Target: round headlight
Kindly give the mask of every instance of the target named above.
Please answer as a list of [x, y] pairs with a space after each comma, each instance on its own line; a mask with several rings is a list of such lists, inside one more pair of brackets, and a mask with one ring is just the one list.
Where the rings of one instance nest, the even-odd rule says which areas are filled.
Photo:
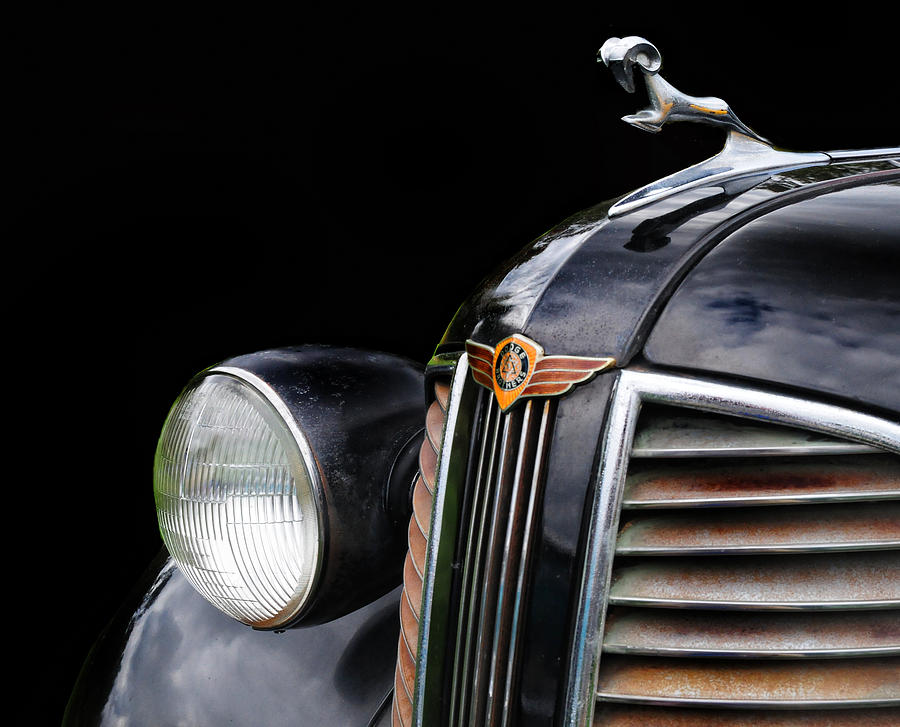
[[306, 438], [278, 400], [262, 383], [214, 370], [194, 381], [176, 400], [163, 427], [154, 462], [154, 493], [161, 534], [167, 549], [189, 581], [212, 604], [235, 619], [259, 628], [273, 628], [288, 624], [300, 613], [312, 593], [321, 565], [323, 550], [318, 475]]

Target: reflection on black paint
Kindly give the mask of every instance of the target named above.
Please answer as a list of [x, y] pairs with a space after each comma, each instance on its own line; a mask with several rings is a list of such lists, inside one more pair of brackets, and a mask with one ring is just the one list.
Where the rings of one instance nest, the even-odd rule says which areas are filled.
[[881, 183], [835, 190], [776, 210], [747, 224], [719, 243], [688, 275], [665, 307], [643, 351], [652, 363], [740, 376], [812, 390], [818, 395], [832, 394], [884, 409], [900, 410], [900, 218], [900, 182], [882, 172]]
[[669, 244], [671, 240], [670, 234], [687, 221], [703, 213], [720, 208], [726, 204], [733, 195], [723, 192], [707, 198], [696, 201], [672, 212], [657, 217], [645, 219], [635, 227], [629, 240], [624, 246], [628, 250], [641, 253], [652, 252]]
[[380, 612], [376, 611], [350, 639], [334, 669], [333, 682], [336, 689], [342, 698], [358, 702], [371, 702], [373, 694], [384, 690], [385, 673], [392, 671], [399, 635], [400, 624], [397, 604], [392, 601], [383, 606]]
[[729, 327], [736, 326], [745, 331], [751, 332], [761, 330], [765, 324], [765, 313], [775, 312], [776, 308], [766, 303], [760, 302], [750, 291], [741, 291], [731, 298], [715, 300], [706, 304], [707, 308], [721, 311], [724, 317], [724, 321]]
[[393, 681], [399, 623], [398, 614], [399, 589], [344, 617], [325, 624], [276, 633], [256, 631], [220, 613], [197, 594], [171, 562], [162, 557], [145, 577], [143, 593], [138, 590], [130, 608], [122, 611], [95, 647], [78, 681], [66, 717], [65, 725], [254, 724], [366, 724], [378, 709]]

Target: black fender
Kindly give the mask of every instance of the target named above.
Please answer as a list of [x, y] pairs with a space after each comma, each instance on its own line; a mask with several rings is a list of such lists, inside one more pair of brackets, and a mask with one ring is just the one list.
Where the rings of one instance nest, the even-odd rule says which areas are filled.
[[211, 725], [368, 725], [388, 715], [399, 631], [399, 588], [345, 616], [331, 622], [277, 632], [255, 630], [222, 614], [196, 593], [164, 550], [149, 568], [133, 594], [101, 636], [88, 657], [71, 696], [63, 725]]

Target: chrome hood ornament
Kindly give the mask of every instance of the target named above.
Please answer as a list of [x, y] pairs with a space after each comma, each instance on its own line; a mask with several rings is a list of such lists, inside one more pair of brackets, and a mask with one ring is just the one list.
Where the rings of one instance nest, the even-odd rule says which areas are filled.
[[655, 46], [645, 39], [637, 36], [630, 36], [623, 38], [609, 38], [598, 51], [599, 59], [609, 68], [620, 85], [629, 93], [636, 92], [633, 75], [635, 65], [641, 70], [651, 104], [648, 108], [622, 118], [628, 123], [649, 132], [658, 132], [667, 121], [691, 121], [722, 126], [739, 132], [766, 145], [770, 143], [741, 122], [725, 101], [715, 97], [696, 97], [682, 93], [659, 75], [662, 62], [661, 54]]
[[622, 118], [626, 122], [645, 131], [658, 132], [667, 121], [691, 121], [723, 127], [729, 131], [723, 150], [714, 157], [654, 182], [622, 198], [609, 208], [609, 217], [616, 217], [655, 201], [690, 188], [716, 186], [769, 171], [773, 172], [813, 164], [828, 164], [832, 159], [825, 153], [796, 153], [776, 149], [764, 138], [743, 124], [723, 100], [715, 97], [696, 97], [682, 93], [658, 74], [662, 64], [661, 54], [652, 43], [638, 36], [608, 39], [598, 51], [598, 61], [609, 67], [619, 84], [631, 94], [635, 91], [634, 73], [636, 67], [641, 71], [650, 100], [650, 107]]

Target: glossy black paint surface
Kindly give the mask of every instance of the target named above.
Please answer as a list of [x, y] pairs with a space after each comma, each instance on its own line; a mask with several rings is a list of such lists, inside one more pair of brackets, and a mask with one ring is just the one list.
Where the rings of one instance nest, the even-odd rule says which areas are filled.
[[842, 397], [856, 404], [888, 409], [900, 416], [900, 181], [834, 191], [772, 212], [753, 221], [722, 241], [692, 270], [666, 306], [644, 349], [651, 363], [747, 377]]
[[[423, 372], [419, 364], [388, 354], [348, 348], [301, 346], [257, 352], [223, 361], [221, 365], [248, 370], [270, 385], [290, 409], [310, 443], [324, 483], [324, 566], [314, 595], [299, 617], [302, 624], [317, 623], [339, 616], [372, 601], [400, 583], [409, 515], [408, 491], [417, 467], [417, 458], [404, 455], [417, 451], [413, 440], [423, 428]], [[391, 495], [391, 485], [402, 492]]]
[[[714, 186], [691, 189], [618, 217], [607, 219], [608, 202], [574, 216], [526, 248], [484, 284], [482, 288], [460, 308], [437, 350], [458, 350], [467, 337], [490, 345], [515, 332], [523, 333], [542, 344], [548, 353], [615, 356], [620, 366], [628, 363], [639, 351], [663, 305], [691, 267], [722, 238], [736, 228], [769, 211], [836, 188], [878, 182], [897, 174], [897, 166], [883, 160], [847, 162], [762, 173]], [[890, 210], [882, 209], [880, 214], [889, 215]]]
[[64, 724], [68, 727], [87, 725], [114, 725], [151, 726], [183, 724], [198, 725], [365, 725], [375, 715], [391, 687], [399, 626], [399, 589], [348, 615], [327, 624], [277, 633], [253, 630], [220, 613], [196, 593], [164, 551], [147, 573], [141, 587], [102, 636], [89, 657], [70, 700]]

